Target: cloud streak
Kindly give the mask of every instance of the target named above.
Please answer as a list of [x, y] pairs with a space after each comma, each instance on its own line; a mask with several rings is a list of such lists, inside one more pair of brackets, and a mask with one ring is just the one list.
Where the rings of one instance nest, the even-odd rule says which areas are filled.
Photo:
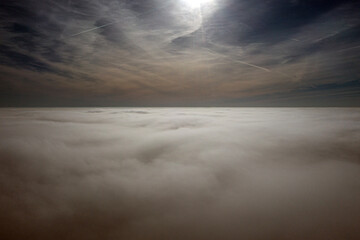
[[[4, 92], [5, 86], [13, 89], [8, 99], [1, 98], [1, 105], [38, 105], [39, 101], [54, 106], [74, 106], [88, 98], [88, 105], [127, 106], [148, 104], [152, 106], [217, 105], [238, 99], [263, 98], [263, 105], [268, 94], [284, 94], [315, 85], [345, 83], [359, 80], [358, 68], [360, 33], [359, 4], [353, 1], [332, 1], [326, 3], [322, 1], [248, 1], [218, 0], [198, 8], [191, 8], [179, 1], [138, 1], [93, 0], [89, 1], [45, 1], [21, 1], [1, 3], [0, 33], [2, 38], [0, 57], [2, 72], [6, 74], [1, 87]], [[330, 105], [339, 102], [348, 105], [343, 98], [328, 98], [325, 90], [322, 94]], [[51, 76], [44, 76], [36, 67], [40, 64], [51, 70]], [[63, 89], [61, 93], [45, 86], [50, 79], [58, 79], [53, 88]], [[25, 88], [30, 90], [23, 101], [17, 100]], [[32, 81], [42, 82], [36, 87], [37, 95], [33, 95]], [[61, 96], [69, 92], [76, 92], [65, 101]], [[50, 101], [46, 96], [50, 91], [54, 97]], [[13, 74], [15, 68], [21, 72]], [[35, 73], [26, 74], [29, 70]]]
[[73, 37], [84, 33], [90, 32], [101, 28], [102, 28], [112, 25], [116, 23], [119, 23], [117, 22], [110, 22], [112, 23], [105, 24], [100, 26], [85, 30], [75, 34], [69, 36]]

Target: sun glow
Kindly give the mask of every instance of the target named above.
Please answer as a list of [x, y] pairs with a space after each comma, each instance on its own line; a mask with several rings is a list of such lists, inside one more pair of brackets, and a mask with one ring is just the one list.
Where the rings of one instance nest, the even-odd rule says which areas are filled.
[[185, 4], [191, 8], [195, 9], [196, 8], [200, 8], [201, 6], [212, 2], [214, 0], [182, 0]]

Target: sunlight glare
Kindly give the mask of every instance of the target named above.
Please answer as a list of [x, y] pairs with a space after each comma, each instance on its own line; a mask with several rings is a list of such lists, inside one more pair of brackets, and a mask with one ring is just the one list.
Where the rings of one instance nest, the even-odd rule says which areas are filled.
[[193, 9], [198, 8], [200, 8], [202, 5], [207, 4], [213, 1], [214, 0], [182, 0], [186, 5]]

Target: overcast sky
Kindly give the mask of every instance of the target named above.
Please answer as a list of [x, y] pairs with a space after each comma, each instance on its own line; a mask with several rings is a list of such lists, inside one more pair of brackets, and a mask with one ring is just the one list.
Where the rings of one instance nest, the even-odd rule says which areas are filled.
[[4, 0], [0, 2], [0, 106], [360, 106], [360, 1], [284, 0], [208, 0], [198, 4], [187, 0], [22, 0], [14, 1]]

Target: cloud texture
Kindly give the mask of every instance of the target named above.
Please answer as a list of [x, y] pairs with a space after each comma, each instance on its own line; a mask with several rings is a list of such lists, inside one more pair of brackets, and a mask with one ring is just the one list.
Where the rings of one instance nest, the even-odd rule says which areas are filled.
[[283, 106], [306, 105], [358, 106], [359, 98], [360, 20], [359, 16], [360, 6], [358, 1], [286, 0], [212, 0], [200, 7], [192, 7], [183, 0], [75, 0], [34, 0], [6, 1], [0, 2], [0, 69], [1, 77], [0, 88], [0, 106], [268, 106]]
[[360, 220], [360, 152], [358, 148], [360, 141], [360, 111], [356, 109], [234, 109], [230, 108], [166, 109], [139, 109], [125, 108], [85, 109], [13, 109], [1, 110], [0, 141], [0, 233], [3, 240], [30, 239], [109, 239], [197, 239], [293, 239], [327, 239], [358, 239], [360, 235], [358, 224]]

